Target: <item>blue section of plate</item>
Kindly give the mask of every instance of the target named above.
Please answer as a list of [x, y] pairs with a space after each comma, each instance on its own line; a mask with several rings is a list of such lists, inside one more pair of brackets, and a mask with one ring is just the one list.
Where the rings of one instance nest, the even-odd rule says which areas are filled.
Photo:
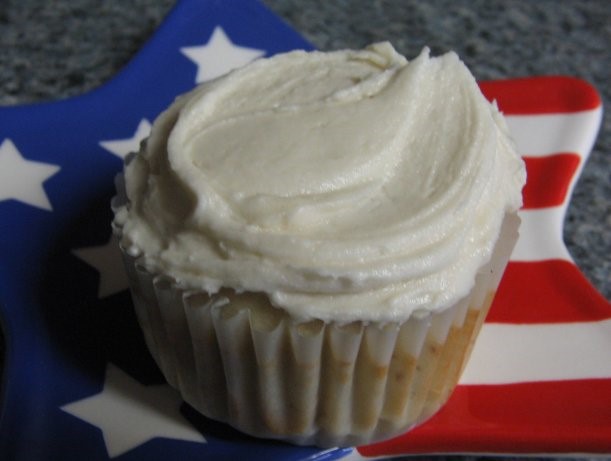
[[[180, 49], [208, 45], [215, 30], [223, 32], [225, 50], [256, 49], [268, 55], [297, 48], [312, 48], [308, 43], [255, 0], [184, 0], [178, 3], [152, 39], [120, 74], [103, 87], [76, 98], [35, 105], [0, 108], [0, 314], [6, 342], [0, 427], [0, 460], [165, 460], [169, 459], [330, 460], [344, 457], [351, 449], [323, 450], [249, 438], [222, 424], [208, 420], [177, 400], [176, 408], [162, 408], [161, 402], [178, 398], [168, 388], [146, 349], [131, 306], [130, 296], [115, 276], [121, 272], [109, 250], [111, 212], [109, 202], [114, 192], [113, 179], [122, 166], [122, 158], [103, 145], [102, 141], [131, 139], [143, 120], [152, 121], [177, 95], [194, 87], [199, 66]], [[159, 395], [159, 408], [149, 404]]]

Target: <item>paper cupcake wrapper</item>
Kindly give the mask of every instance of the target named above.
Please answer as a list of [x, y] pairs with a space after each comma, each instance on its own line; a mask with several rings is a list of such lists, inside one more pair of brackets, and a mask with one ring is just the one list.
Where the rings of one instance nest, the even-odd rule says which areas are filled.
[[517, 237], [518, 216], [507, 215], [491, 261], [480, 269], [472, 292], [458, 303], [442, 311], [412, 317], [402, 324], [357, 322], [345, 325], [316, 321], [297, 323], [283, 311], [272, 307], [265, 294], [256, 293], [237, 294], [228, 289], [211, 296], [206, 293], [183, 289], [162, 274], [152, 274], [139, 265], [138, 258], [123, 252], [136, 311], [148, 348], [170, 385], [179, 390], [184, 400], [207, 417], [227, 423], [246, 433], [261, 437], [280, 439], [303, 445], [318, 445], [323, 447], [362, 445], [397, 435], [428, 419], [447, 401], [459, 378], [491, 303]]

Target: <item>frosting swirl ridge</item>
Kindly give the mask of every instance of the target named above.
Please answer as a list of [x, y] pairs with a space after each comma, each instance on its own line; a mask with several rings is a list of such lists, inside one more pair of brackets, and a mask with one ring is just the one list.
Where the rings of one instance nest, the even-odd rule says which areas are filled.
[[477, 270], [489, 259], [505, 213], [519, 209], [525, 176], [523, 163], [514, 150], [500, 112], [483, 97], [472, 75], [453, 52], [432, 59], [426, 49], [410, 63], [387, 43], [377, 43], [361, 51], [311, 52], [296, 51], [257, 61], [183, 95], [156, 120], [150, 137], [125, 169], [128, 204], [115, 218], [123, 228], [121, 244], [138, 256], [146, 268], [173, 276], [180, 285], [213, 293], [222, 287], [263, 293], [297, 319], [348, 322], [355, 320], [402, 321], [419, 309], [442, 309], [469, 293]]

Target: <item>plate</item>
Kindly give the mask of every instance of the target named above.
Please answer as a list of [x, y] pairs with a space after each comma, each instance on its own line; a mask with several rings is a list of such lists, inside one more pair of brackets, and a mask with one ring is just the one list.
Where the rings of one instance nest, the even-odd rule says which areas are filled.
[[304, 460], [363, 459], [414, 453], [606, 453], [611, 452], [611, 305], [584, 279], [562, 243], [562, 223], [571, 191], [594, 142], [602, 115], [600, 96], [588, 83], [569, 77], [540, 77], [480, 83], [484, 94], [507, 114], [508, 123], [528, 170], [522, 233], [493, 307], [475, 347], [473, 357], [448, 405], [424, 425], [393, 440], [363, 447], [323, 450], [255, 439], [198, 415], [167, 386], [146, 350], [134, 316], [118, 252], [111, 242], [109, 202], [114, 190], [113, 179], [122, 166], [122, 159], [147, 135], [152, 120], [178, 94], [260, 56], [312, 46], [255, 0], [225, 2], [185, 0], [178, 3], [153, 37], [124, 70], [109, 83], [83, 96], [50, 103], [0, 108], [0, 317], [6, 341], [0, 428], [0, 459], [127, 460], [197, 459]]

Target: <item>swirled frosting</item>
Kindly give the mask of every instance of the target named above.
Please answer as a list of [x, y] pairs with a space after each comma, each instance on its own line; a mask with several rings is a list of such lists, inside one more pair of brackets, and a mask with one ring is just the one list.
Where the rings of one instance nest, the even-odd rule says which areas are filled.
[[361, 51], [311, 52], [296, 51], [257, 61], [179, 97], [155, 122], [150, 136], [124, 170], [128, 203], [116, 213], [115, 222], [122, 230], [121, 245], [149, 271], [169, 275], [183, 287], [215, 293], [222, 288], [267, 294], [272, 303], [299, 320], [320, 319], [327, 321], [401, 321], [420, 310], [437, 310], [453, 304], [470, 291], [477, 271], [490, 257], [505, 213], [520, 208], [525, 174], [523, 163], [512, 147], [504, 121], [498, 110], [483, 97], [471, 73], [453, 52], [432, 59], [426, 49], [410, 63], [387, 43], [377, 43]]

